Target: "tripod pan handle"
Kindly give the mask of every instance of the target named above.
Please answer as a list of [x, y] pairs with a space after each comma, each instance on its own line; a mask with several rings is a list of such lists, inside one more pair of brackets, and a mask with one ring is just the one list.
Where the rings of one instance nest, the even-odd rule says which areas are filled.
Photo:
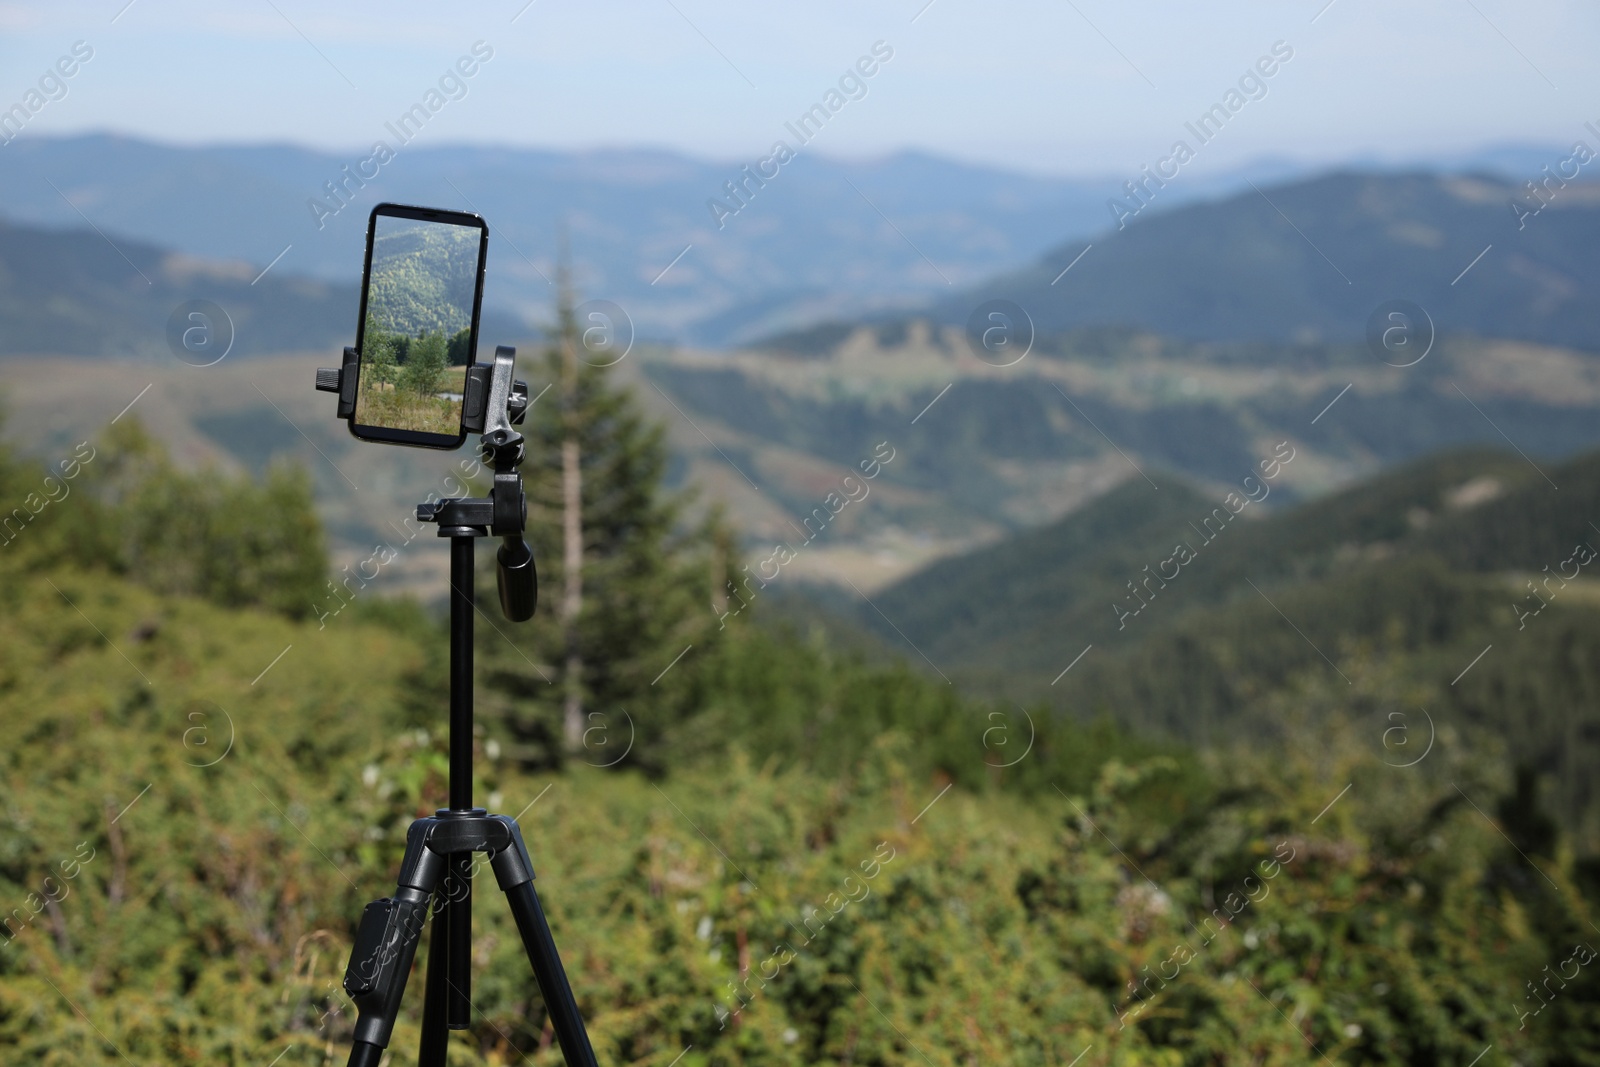
[[506, 618], [514, 622], [525, 621], [533, 616], [537, 603], [537, 577], [533, 552], [524, 539], [508, 537], [497, 552], [497, 573], [499, 597], [502, 611]]

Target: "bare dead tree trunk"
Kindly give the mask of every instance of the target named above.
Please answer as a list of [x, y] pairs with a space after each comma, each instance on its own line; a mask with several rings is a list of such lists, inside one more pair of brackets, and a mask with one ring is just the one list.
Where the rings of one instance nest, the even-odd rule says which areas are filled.
[[70, 959], [72, 952], [63, 912], [59, 904], [59, 900], [46, 892], [44, 896], [45, 905], [50, 917], [52, 928], [58, 947], [58, 952], [62, 959]]
[[582, 512], [582, 481], [578, 418], [578, 369], [570, 276], [564, 254], [559, 276], [563, 428], [562, 459], [564, 578], [561, 617], [565, 655], [563, 716], [564, 740], [569, 753], [581, 750], [584, 731], [582, 680], [583, 663], [578, 628], [582, 602], [583, 533]]
[[127, 867], [127, 852], [120, 829], [116, 824], [118, 817], [114, 800], [108, 796], [104, 805], [109, 820], [108, 835], [113, 860], [112, 871], [108, 886], [108, 899], [113, 904], [120, 904], [124, 897]]
[[728, 591], [731, 585], [731, 547], [719, 526], [713, 534], [710, 561], [711, 606], [714, 615], [721, 616], [730, 609]]

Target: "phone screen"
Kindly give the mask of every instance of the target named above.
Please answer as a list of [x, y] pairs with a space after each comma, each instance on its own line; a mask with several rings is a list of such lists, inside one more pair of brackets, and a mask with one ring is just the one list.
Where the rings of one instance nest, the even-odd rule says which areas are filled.
[[453, 449], [463, 441], [462, 406], [466, 369], [474, 362], [488, 228], [477, 215], [383, 204], [375, 209], [369, 223], [367, 264], [357, 347], [359, 353], [358, 390], [352, 429], [359, 438]]

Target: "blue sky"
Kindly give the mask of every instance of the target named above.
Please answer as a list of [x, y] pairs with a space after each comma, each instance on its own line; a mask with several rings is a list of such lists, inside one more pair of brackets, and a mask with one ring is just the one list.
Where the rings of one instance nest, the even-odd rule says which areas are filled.
[[1185, 3], [1096, 0], [817, 0], [785, 6], [718, 0], [629, 0], [582, 4], [564, 0], [495, 0], [467, 5], [279, 0], [194, 3], [183, 0], [0, 3], [0, 107], [16, 102], [77, 39], [87, 41], [96, 54], [27, 126], [26, 137], [104, 129], [183, 143], [286, 141], [346, 151], [367, 146], [480, 39], [494, 53], [422, 135], [434, 143], [465, 141], [553, 147], [656, 146], [714, 159], [763, 155], [791, 119], [819, 100], [879, 40], [895, 53], [813, 147], [827, 154], [861, 159], [911, 147], [1009, 168], [1055, 173], [1130, 173], [1166, 154], [1186, 123], [1217, 101], [1278, 40], [1295, 52], [1194, 164], [1204, 170], [1277, 155], [1316, 162], [1368, 157], [1423, 160], [1511, 140], [1568, 144], [1600, 116], [1600, 7], [1566, 0], [1425, 0], [1398, 8], [1365, 0]]

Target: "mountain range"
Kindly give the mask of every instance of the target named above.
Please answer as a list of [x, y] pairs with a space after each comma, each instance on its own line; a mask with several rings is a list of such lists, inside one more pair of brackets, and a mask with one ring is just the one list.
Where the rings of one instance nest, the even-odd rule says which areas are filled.
[[[1125, 176], [1030, 176], [916, 153], [849, 163], [802, 151], [778, 176], [759, 187], [742, 177], [742, 162], [696, 160], [662, 150], [622, 149], [572, 153], [523, 148], [405, 144], [374, 177], [360, 165], [370, 152], [329, 153], [290, 145], [169, 146], [115, 135], [16, 139], [0, 158], [5, 217], [17, 223], [56, 229], [92, 225], [119, 244], [137, 242], [188, 255], [349, 285], [359, 278], [365, 217], [380, 199], [480, 211], [491, 223], [490, 281], [485, 304], [529, 319], [546, 320], [555, 257], [563, 230], [571, 243], [580, 292], [620, 303], [634, 319], [639, 336], [710, 346], [732, 345], [821, 322], [939, 306], [942, 316], [964, 322], [972, 293], [1036, 260], [1046, 282], [1111, 224], [1111, 197], [1126, 197]], [[1243, 171], [1187, 174], [1160, 193], [1160, 200], [1117, 237], [1129, 245], [1125, 254], [1102, 242], [1073, 272], [1072, 282], [1091, 286], [1093, 269], [1110, 270], [1100, 290], [1121, 290], [1128, 275], [1110, 269], [1131, 256], [1135, 273], [1148, 268], [1162, 281], [1160, 263], [1137, 266], [1176, 232], [1164, 220], [1215, 199], [1300, 180], [1318, 170], [1312, 164], [1263, 160]], [[1504, 146], [1432, 164], [1440, 174], [1482, 173], [1515, 185], [1561, 155], [1539, 146]], [[1279, 205], [1321, 245], [1331, 239], [1317, 229], [1322, 209], [1308, 210], [1299, 194]], [[716, 197], [728, 202], [727, 182], [744, 181], [746, 208], [720, 221], [707, 205]], [[1271, 247], [1294, 258], [1283, 239], [1294, 232], [1276, 216], [1251, 223]], [[1297, 307], [1276, 314], [1290, 331], [1305, 326], [1330, 335], [1325, 317], [1305, 316]], [[1171, 321], [1129, 317], [1126, 293], [1105, 307], [1126, 321], [1170, 333]], [[1085, 321], [1081, 310], [1053, 319], [1049, 301], [1037, 304], [1041, 328]], [[1454, 276], [1458, 248], [1420, 266]], [[1176, 324], [1195, 336], [1212, 336], [1177, 303]], [[1364, 264], [1327, 249], [1360, 286]], [[1396, 173], [1393, 164], [1371, 161], [1362, 170], [1378, 176]], [[1140, 275], [1148, 301], [1173, 303]], [[1200, 226], [1205, 235], [1227, 227], [1232, 216]], [[1093, 308], [1097, 300], [1075, 290], [1067, 299]], [[1181, 246], [1185, 256], [1205, 247], [1203, 236]], [[1033, 275], [1026, 271], [1000, 286], [1015, 288]], [[1465, 232], [1450, 237], [1470, 259]], [[1033, 309], [1030, 289], [1018, 300]]]
[[1542, 200], [1516, 184], [1484, 175], [1425, 173], [1379, 174], [1343, 171], [1242, 193], [1137, 219], [1093, 240], [1074, 239], [1050, 251], [1037, 262], [936, 303], [933, 318], [961, 325], [981, 302], [1002, 297], [1023, 307], [1041, 334], [1101, 325], [1126, 325], [1191, 339], [1302, 341], [1362, 339], [1379, 304], [1400, 298], [1422, 306], [1437, 332], [1524, 339], [1590, 349], [1600, 348], [1600, 310], [1592, 299], [1600, 277], [1600, 183], [1585, 181], [1547, 187]]
[[[113, 239], [90, 228], [57, 230], [0, 222], [0, 354], [141, 356], [166, 360], [179, 353], [191, 309], [201, 300], [221, 309], [224, 317], [207, 323], [229, 356], [332, 349], [354, 342], [360, 290], [355, 282], [328, 282], [286, 272], [266, 272], [242, 262], [202, 259], [136, 240]], [[504, 312], [491, 310], [483, 316], [485, 338], [515, 338], [529, 334], [526, 324]]]
[[[1540, 465], [1600, 445], [1600, 376], [1592, 313], [1582, 295], [1596, 284], [1594, 187], [1573, 182], [1518, 230], [1511, 183], [1486, 175], [1336, 172], [1145, 212], [1070, 266], [1083, 249], [1036, 220], [1029, 240], [1058, 245], [1034, 267], [967, 290], [970, 302], [1004, 293], [1034, 316], [1036, 338], [1023, 359], [999, 365], [964, 328], [963, 304], [807, 326], [731, 352], [641, 343], [618, 370], [672, 437], [674, 483], [706, 487], [756, 547], [789, 538], [841, 477], [886, 439], [900, 455], [876, 484], [872, 499], [811, 540], [791, 575], [875, 594], [919, 567], [1056, 521], [1128, 479], [1191, 484], [1215, 496], [1282, 441], [1305, 451], [1276, 488], [1272, 504], [1312, 499], [1443, 447], [1510, 443]], [[299, 428], [325, 420], [324, 404], [302, 389], [305, 369], [242, 366], [197, 378], [171, 356], [172, 315], [191, 300], [216, 302], [234, 323], [236, 354], [321, 351], [325, 363], [353, 334], [357, 275], [334, 282], [301, 272], [334, 247], [315, 243], [300, 264], [280, 245], [254, 262], [198, 258], [99, 225], [133, 205], [150, 207], [146, 228], [163, 214], [176, 157], [196, 169], [195, 219], [216, 224], [225, 208], [234, 228], [198, 225], [175, 235], [215, 250], [266, 234], [291, 178], [329, 160], [296, 148], [174, 149], [106, 138], [8, 144], [2, 173], [14, 183], [22, 160], [98, 177], [106, 166], [49, 154], [102, 148], [118, 160], [124, 180], [61, 185], [77, 209], [34, 175], [74, 228], [0, 225], [0, 352], [38, 355], [7, 375], [17, 433], [54, 444], [76, 423], [46, 416], [81, 384], [59, 355], [138, 355], [176, 368], [171, 403], [150, 396], [179, 455], [258, 468], [275, 454], [298, 454], [318, 472], [329, 524], [344, 545], [361, 545], [378, 531], [377, 513], [343, 501], [349, 442], [332, 431], [312, 449]], [[1063, 185], [900, 156], [867, 168], [936, 217], [961, 199], [1061, 197]], [[635, 184], [630, 207], [669, 229], [647, 206], [700, 171], [670, 156], [566, 157], [546, 152], [543, 164], [595, 203], [618, 190], [593, 178], [598, 169]], [[1379, 295], [1418, 298], [1435, 318], [1436, 342], [1413, 366], [1396, 366], [1360, 339]], [[502, 195], [532, 153], [474, 149], [457, 159], [419, 154], [460, 190], [500, 165]], [[550, 295], [506, 225], [492, 235], [490, 292], [508, 293], [504, 277], [520, 261], [532, 280], [527, 312], [547, 318]], [[486, 302], [484, 338], [525, 343], [538, 333], [507, 303]], [[775, 271], [849, 253], [860, 234], [843, 234], [771, 259]], [[854, 165], [837, 164], [841, 189], [881, 194]], [[581, 241], [576, 212], [567, 227], [576, 248], [603, 257], [628, 244]], [[107, 419], [153, 379], [130, 369]], [[364, 213], [351, 209], [329, 223], [347, 223], [357, 263]], [[1013, 242], [970, 262], [1016, 262], [1024, 245]], [[394, 508], [410, 502], [405, 480], [372, 478], [392, 491]], [[278, 190], [251, 212], [247, 178]], [[586, 252], [574, 256], [591, 284], [603, 274]], [[9, 203], [24, 213], [50, 201], [28, 193]], [[819, 188], [788, 167], [796, 193]], [[728, 223], [760, 223], [753, 207]]]
[[214, 330], [227, 332], [234, 341], [233, 352], [245, 354], [325, 347], [334, 338], [347, 335], [353, 345], [358, 292], [355, 283], [330, 283], [286, 273], [259, 277], [249, 265], [202, 259], [126, 238], [115, 243], [90, 229], [55, 230], [0, 223], [0, 353], [66, 355], [166, 355], [167, 322], [187, 302], [205, 300], [223, 308], [232, 325], [212, 324]]
[[547, 318], [561, 233], [572, 247], [580, 291], [622, 304], [643, 336], [720, 344], [833, 315], [920, 303], [934, 287], [972, 283], [1041, 254], [1053, 236], [1089, 225], [1103, 208], [1102, 182], [1038, 178], [911, 153], [875, 162], [845, 163], [804, 152], [750, 197], [750, 207], [719, 225], [707, 202], [729, 196], [724, 184], [740, 177], [741, 163], [705, 161], [648, 149], [567, 153], [534, 149], [407, 145], [370, 180], [359, 165], [368, 152], [340, 154], [284, 145], [172, 147], [109, 135], [19, 140], [7, 146], [0, 165], [6, 217], [30, 225], [83, 226], [86, 218], [109, 235], [157, 244], [196, 256], [266, 265], [283, 254], [274, 270], [347, 283], [358, 280], [369, 208], [383, 200], [477, 211], [492, 227], [487, 304], [539, 319]]

